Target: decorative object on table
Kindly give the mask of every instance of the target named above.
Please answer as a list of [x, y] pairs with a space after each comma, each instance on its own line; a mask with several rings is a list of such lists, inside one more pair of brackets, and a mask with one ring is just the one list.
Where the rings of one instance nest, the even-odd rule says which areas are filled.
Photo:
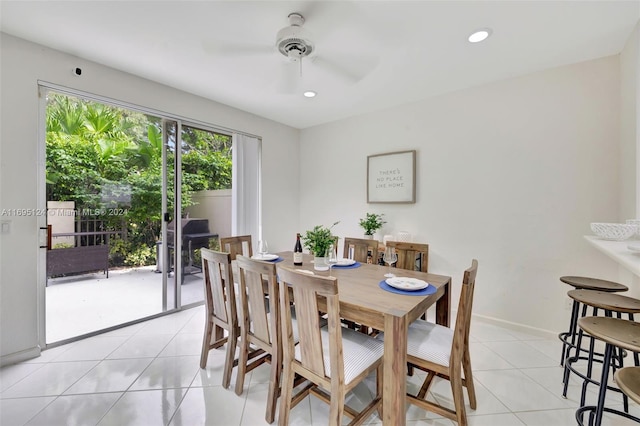
[[367, 203], [415, 203], [415, 178], [416, 150], [406, 151], [371, 155], [367, 157]]
[[392, 278], [396, 276], [391, 271], [391, 266], [396, 262], [398, 258], [394, 247], [387, 246], [385, 250], [383, 257], [384, 262], [388, 265], [388, 272], [384, 276], [388, 278]]
[[257, 250], [260, 257], [264, 258], [268, 253], [268, 244], [266, 240], [262, 239], [258, 241], [258, 245]]
[[383, 219], [383, 214], [371, 213], [366, 213], [366, 217], [359, 220], [359, 226], [363, 227], [365, 238], [371, 239], [376, 231], [382, 227], [382, 225], [386, 223]]
[[325, 253], [324, 258], [325, 264], [328, 266], [329, 270], [329, 277], [332, 277], [332, 267], [338, 263], [337, 253], [336, 252], [336, 247], [332, 244], [331, 244]]
[[619, 241], [626, 240], [636, 233], [637, 229], [635, 225], [622, 224], [618, 223], [591, 223], [591, 229], [594, 234], [601, 239]]
[[293, 257], [293, 261], [294, 265], [298, 266], [302, 266], [303, 262], [303, 253], [300, 233], [297, 233], [295, 247], [294, 245]]
[[338, 220], [329, 227], [326, 227], [322, 225], [317, 225], [311, 230], [307, 230], [303, 238], [303, 246], [308, 249], [310, 253], [314, 255], [314, 270], [324, 271], [328, 270], [324, 260], [324, 256], [329, 246], [335, 244], [337, 238], [331, 234], [331, 229], [340, 222]]

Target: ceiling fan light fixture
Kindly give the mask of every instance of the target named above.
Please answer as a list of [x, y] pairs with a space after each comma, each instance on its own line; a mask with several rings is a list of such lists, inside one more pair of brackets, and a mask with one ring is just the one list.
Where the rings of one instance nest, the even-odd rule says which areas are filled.
[[278, 31], [276, 39], [276, 45], [280, 53], [288, 58], [294, 63], [305, 57], [309, 56], [314, 50], [314, 44], [310, 33], [303, 28], [304, 18], [299, 13], [293, 13], [288, 16], [291, 25]]
[[314, 91], [308, 90], [303, 93], [304, 96], [308, 98], [312, 98], [316, 96], [318, 94]]
[[468, 41], [471, 43], [476, 43], [481, 42], [485, 40], [492, 34], [492, 30], [489, 28], [483, 28], [475, 31], [470, 35], [469, 34]]

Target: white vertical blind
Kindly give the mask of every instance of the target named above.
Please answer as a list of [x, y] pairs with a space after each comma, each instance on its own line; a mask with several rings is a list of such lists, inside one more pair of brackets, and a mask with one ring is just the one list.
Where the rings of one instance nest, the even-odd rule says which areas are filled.
[[232, 177], [232, 235], [252, 235], [252, 240], [256, 245], [261, 235], [261, 184], [260, 180], [261, 170], [261, 139], [242, 134], [234, 133], [232, 137], [232, 158], [233, 162]]

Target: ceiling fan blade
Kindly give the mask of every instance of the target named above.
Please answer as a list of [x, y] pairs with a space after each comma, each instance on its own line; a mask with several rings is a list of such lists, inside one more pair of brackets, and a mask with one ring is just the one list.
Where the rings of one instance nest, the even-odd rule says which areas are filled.
[[275, 48], [273, 45], [261, 44], [249, 44], [233, 43], [222, 41], [213, 41], [210, 40], [202, 42], [202, 47], [205, 52], [216, 55], [233, 56], [264, 55], [271, 55], [275, 53]]
[[341, 60], [334, 58], [330, 58], [323, 56], [315, 56], [312, 60], [314, 65], [343, 79], [349, 84], [355, 84], [365, 77], [377, 67], [379, 59], [371, 56], [363, 56], [359, 57], [353, 56], [346, 56]]

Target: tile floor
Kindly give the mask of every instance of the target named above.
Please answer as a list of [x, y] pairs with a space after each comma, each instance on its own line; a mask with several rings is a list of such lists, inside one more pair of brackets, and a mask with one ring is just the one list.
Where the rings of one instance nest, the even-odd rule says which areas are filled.
[[[206, 369], [199, 369], [199, 356], [205, 311], [202, 306], [44, 351], [41, 357], [0, 369], [0, 426], [35, 425], [139, 425], [143, 426], [168, 425], [180, 426], [209, 425], [263, 425], [268, 376], [268, 365], [255, 369], [246, 382], [244, 395], [238, 396], [232, 391], [235, 374], [230, 389], [223, 389], [220, 384], [225, 350], [212, 350]], [[561, 369], [558, 364], [561, 344], [553, 335], [544, 337], [500, 327], [474, 318], [472, 324], [471, 353], [478, 398], [478, 409], [468, 412], [470, 425], [502, 426], [529, 425], [556, 426], [576, 424], [574, 413], [578, 405], [580, 387], [577, 379], [572, 379], [567, 400], [561, 397]], [[327, 425], [328, 406], [312, 397], [306, 399], [292, 411], [291, 425]], [[455, 425], [451, 421], [410, 406], [407, 412], [408, 425]], [[369, 378], [347, 401], [357, 409], [370, 399], [374, 381]], [[434, 383], [430, 396], [442, 403], [451, 403], [451, 396], [447, 381]], [[626, 419], [607, 415], [604, 424], [609, 426], [635, 424]], [[609, 405], [621, 407], [620, 395], [610, 392]], [[409, 382], [409, 389], [416, 389], [424, 375], [416, 374]], [[596, 393], [592, 386], [588, 393], [588, 403], [595, 401]], [[381, 424], [380, 420], [373, 415], [366, 424]], [[638, 407], [634, 405], [631, 413], [640, 414]]]

